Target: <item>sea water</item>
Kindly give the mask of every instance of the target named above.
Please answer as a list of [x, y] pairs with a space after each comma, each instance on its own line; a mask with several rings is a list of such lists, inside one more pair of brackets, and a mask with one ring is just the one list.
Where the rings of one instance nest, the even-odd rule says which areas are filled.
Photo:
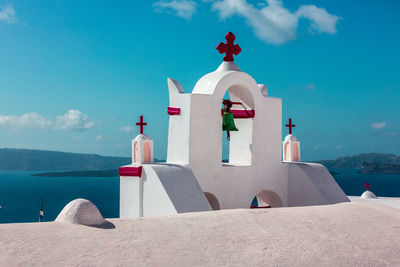
[[[76, 198], [84, 198], [90, 200], [97, 206], [104, 217], [109, 218], [114, 218], [119, 217], [119, 177], [45, 177], [31, 176], [32, 172], [8, 172], [0, 171], [0, 223], [36, 222], [39, 220], [40, 200], [44, 201], [44, 221], [53, 221], [65, 205]], [[365, 189], [363, 186], [367, 180], [371, 186], [370, 190], [374, 192], [377, 196], [400, 197], [400, 175], [365, 175], [356, 173], [355, 171], [343, 170], [339, 174], [334, 176], [338, 183], [347, 195], [360, 196]]]
[[84, 198], [90, 200], [97, 206], [104, 217], [111, 218], [119, 217], [119, 177], [47, 177], [31, 176], [32, 172], [8, 172], [0, 171], [0, 223], [35, 222], [39, 221], [40, 203], [42, 199], [44, 202], [44, 216], [43, 221], [50, 221], [54, 220], [66, 204], [77, 198]]
[[370, 189], [376, 196], [389, 197], [400, 197], [400, 175], [365, 174], [361, 174], [357, 173], [357, 170], [336, 170], [340, 174], [335, 174], [334, 177], [336, 181], [343, 190], [348, 196], [360, 196], [366, 189], [364, 186], [367, 180], [370, 185]]

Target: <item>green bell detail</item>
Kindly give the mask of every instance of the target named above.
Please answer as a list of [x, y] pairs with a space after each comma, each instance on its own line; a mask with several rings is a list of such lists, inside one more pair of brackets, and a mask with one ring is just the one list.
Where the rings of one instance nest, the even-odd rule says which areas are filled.
[[223, 115], [222, 130], [225, 131], [238, 131], [234, 123], [234, 115], [230, 112], [225, 111]]

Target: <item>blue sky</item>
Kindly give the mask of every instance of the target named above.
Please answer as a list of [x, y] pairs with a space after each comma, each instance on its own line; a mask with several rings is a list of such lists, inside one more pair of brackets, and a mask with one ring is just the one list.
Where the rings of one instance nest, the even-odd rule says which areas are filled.
[[0, 0], [0, 147], [42, 149], [124, 156], [130, 156], [130, 141], [140, 130], [134, 125], [142, 114], [149, 124], [144, 131], [155, 139], [155, 156], [162, 159], [166, 156], [168, 121], [166, 110], [168, 103], [167, 77], [176, 78], [189, 93], [198, 79], [203, 75], [217, 68], [223, 59], [215, 48], [229, 30], [234, 32], [243, 52], [234, 61], [241, 69], [254, 77], [258, 83], [266, 84], [271, 96], [282, 98], [284, 123], [290, 116], [296, 125], [294, 133], [301, 142], [303, 160], [324, 159], [367, 152], [400, 153], [400, 114], [398, 106], [400, 102], [400, 20], [398, 16], [400, 1], [265, 1], [235, 0], [213, 1], [49, 1]]

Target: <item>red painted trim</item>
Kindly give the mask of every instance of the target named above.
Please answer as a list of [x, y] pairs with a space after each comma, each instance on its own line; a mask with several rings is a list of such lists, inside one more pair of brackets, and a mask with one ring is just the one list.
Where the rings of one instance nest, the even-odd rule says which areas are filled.
[[[247, 110], [247, 112], [244, 110], [235, 110], [231, 109], [230, 112], [235, 116], [233, 117], [238, 119], [247, 118], [254, 118], [255, 116], [255, 110]], [[222, 108], [221, 113], [223, 116], [224, 111]]]
[[271, 208], [271, 206], [267, 205], [269, 206], [260, 206], [262, 207], [257, 206], [253, 205], [255, 206], [251, 206], [250, 209], [266, 208]]
[[130, 176], [141, 177], [142, 171], [142, 166], [138, 166], [140, 167], [121, 167], [118, 169], [120, 177], [121, 176]]
[[172, 107], [168, 107], [167, 111], [169, 115], [180, 115], [180, 108]]

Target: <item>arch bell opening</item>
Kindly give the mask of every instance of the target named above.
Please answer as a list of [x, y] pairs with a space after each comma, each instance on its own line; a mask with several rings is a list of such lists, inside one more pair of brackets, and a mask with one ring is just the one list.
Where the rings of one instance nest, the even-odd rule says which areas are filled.
[[[222, 136], [222, 162], [228, 165], [237, 165], [246, 166], [252, 165], [252, 154], [253, 132], [253, 124], [254, 118], [234, 118], [234, 123], [238, 131], [230, 131], [230, 141], [227, 140], [225, 131]], [[231, 109], [232, 112], [238, 111], [250, 114], [250, 112], [255, 110], [253, 97], [248, 88], [238, 85], [234, 85], [227, 89], [224, 95], [224, 99], [228, 99], [234, 102], [239, 102], [242, 104], [234, 104]], [[223, 159], [229, 155], [228, 160]], [[222, 116], [221, 118], [221, 126], [222, 124]], [[222, 99], [221, 104], [222, 106]]]

